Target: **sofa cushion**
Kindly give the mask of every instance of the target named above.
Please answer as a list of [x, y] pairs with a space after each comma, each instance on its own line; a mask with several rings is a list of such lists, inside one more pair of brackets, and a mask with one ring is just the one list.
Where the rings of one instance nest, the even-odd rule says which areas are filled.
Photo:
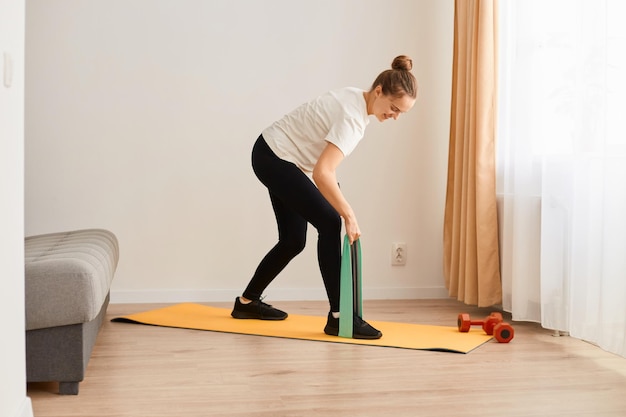
[[101, 229], [87, 229], [25, 237], [25, 290], [26, 330], [29, 330], [88, 322], [96, 318], [108, 294], [118, 262], [119, 250], [117, 238], [109, 231]]

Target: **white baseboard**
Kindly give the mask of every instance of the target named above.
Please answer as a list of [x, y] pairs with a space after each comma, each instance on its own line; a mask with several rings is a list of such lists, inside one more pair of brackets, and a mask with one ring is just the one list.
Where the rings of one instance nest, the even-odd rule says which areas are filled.
[[[165, 289], [167, 290], [111, 290], [111, 303], [116, 304], [139, 303], [166, 303], [199, 302], [227, 302], [232, 301], [241, 294], [241, 289], [200, 290]], [[364, 300], [387, 299], [436, 299], [449, 298], [446, 287], [429, 287], [427, 288], [363, 288], [363, 296]], [[318, 301], [328, 299], [325, 292], [322, 288], [304, 289], [275, 288], [267, 291], [266, 296], [270, 301], [290, 301], [294, 300], [305, 301]]]
[[15, 415], [14, 413], [14, 417], [34, 417], [31, 400], [29, 397], [25, 397], [20, 405], [17, 409]]

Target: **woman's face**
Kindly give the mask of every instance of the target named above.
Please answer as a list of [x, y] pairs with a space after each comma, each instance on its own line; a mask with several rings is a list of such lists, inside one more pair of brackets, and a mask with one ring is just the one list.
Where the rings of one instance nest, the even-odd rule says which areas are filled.
[[396, 121], [400, 114], [408, 112], [413, 106], [416, 100], [405, 94], [401, 97], [386, 96], [382, 92], [381, 86], [377, 86], [372, 92], [372, 99], [370, 108], [367, 114], [373, 114], [381, 122], [391, 118], [395, 119]]

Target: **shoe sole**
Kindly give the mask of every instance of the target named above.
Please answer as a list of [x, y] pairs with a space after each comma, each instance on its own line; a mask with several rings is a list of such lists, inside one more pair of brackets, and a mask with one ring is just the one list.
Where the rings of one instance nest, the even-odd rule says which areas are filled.
[[289, 316], [287, 315], [283, 316], [285, 317], [265, 317], [257, 315], [246, 313], [233, 311], [231, 314], [232, 317], [238, 319], [251, 319], [266, 320], [277, 321], [284, 320]]
[[[369, 335], [353, 334], [352, 338], [354, 339], [365, 340], [376, 340], [382, 338], [382, 333], [377, 334], [379, 335]], [[338, 336], [339, 330], [334, 328], [328, 328], [328, 327], [324, 329], [325, 334], [332, 336]]]

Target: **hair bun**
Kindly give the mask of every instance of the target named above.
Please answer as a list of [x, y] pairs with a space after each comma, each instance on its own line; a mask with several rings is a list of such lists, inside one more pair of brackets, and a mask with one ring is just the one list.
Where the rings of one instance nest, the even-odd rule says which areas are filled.
[[391, 67], [394, 70], [399, 70], [410, 71], [412, 68], [412, 59], [409, 57], [405, 55], [401, 55], [394, 58]]

